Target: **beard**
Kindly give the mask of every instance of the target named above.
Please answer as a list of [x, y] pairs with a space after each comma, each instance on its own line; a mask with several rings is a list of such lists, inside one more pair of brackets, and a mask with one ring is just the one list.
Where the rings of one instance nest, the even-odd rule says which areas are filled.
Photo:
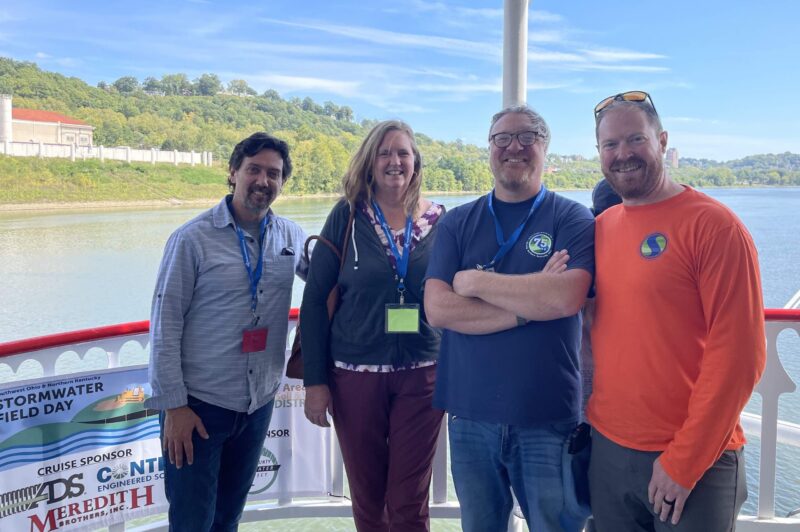
[[[653, 168], [640, 158], [628, 159], [623, 163], [616, 163], [611, 166], [608, 171], [603, 172], [608, 182], [617, 194], [624, 199], [633, 200], [646, 197], [656, 189], [661, 181], [663, 176], [663, 170]], [[640, 170], [629, 172], [630, 176], [624, 175], [620, 175], [616, 169], [624, 165], [635, 164], [642, 166]]]
[[271, 188], [254, 184], [248, 188], [248, 192], [245, 199], [245, 205], [248, 210], [254, 211], [261, 211], [269, 208], [275, 196]]

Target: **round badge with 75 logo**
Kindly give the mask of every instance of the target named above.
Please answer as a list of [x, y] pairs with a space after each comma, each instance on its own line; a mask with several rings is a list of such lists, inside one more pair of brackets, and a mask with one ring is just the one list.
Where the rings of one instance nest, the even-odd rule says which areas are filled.
[[553, 246], [553, 240], [552, 236], [544, 232], [539, 232], [532, 235], [528, 238], [526, 248], [528, 253], [536, 257], [546, 257], [551, 254]]

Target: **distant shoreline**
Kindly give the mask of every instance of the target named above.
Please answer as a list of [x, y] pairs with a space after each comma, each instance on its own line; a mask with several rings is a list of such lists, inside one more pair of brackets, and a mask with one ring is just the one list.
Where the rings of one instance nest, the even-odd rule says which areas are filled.
[[[69, 202], [14, 203], [0, 203], [0, 208], [6, 212], [43, 211], [72, 210], [93, 210], [150, 207], [196, 207], [212, 206], [219, 202], [219, 198], [180, 200], [176, 199], [164, 200], [132, 200]], [[295, 195], [289, 194], [280, 196], [279, 200], [338, 198], [341, 193], [320, 193], [316, 194]], [[470, 195], [482, 194], [487, 191], [424, 191], [424, 195], [447, 196]], [[758, 185], [740, 186], [713, 186], [694, 187], [699, 188], [730, 189], [739, 188], [755, 189], [760, 188], [784, 188], [780, 185]], [[575, 191], [588, 191], [592, 189], [572, 188], [549, 188], [556, 192]], [[796, 185], [788, 185], [787, 188], [796, 188]]]
[[[212, 206], [219, 202], [221, 198], [210, 198], [206, 199], [200, 199], [180, 200], [176, 199], [164, 200], [126, 200], [104, 201], [69, 202], [14, 203], [0, 204], [0, 208], [7, 212], [28, 211], [86, 210], [95, 210], [125, 208], [156, 207], [173, 207], [177, 208], [199, 206], [197, 207]], [[294, 195], [288, 194], [279, 196], [279, 200], [315, 199], [334, 198], [340, 197], [341, 193], [321, 193], [317, 194]], [[473, 192], [431, 191], [424, 194], [440, 196], [445, 195], [471, 195], [483, 193], [478, 191]]]

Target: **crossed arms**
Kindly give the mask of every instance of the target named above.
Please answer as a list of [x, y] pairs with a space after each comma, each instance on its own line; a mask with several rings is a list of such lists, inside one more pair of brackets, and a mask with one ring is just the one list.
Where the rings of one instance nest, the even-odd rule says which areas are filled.
[[519, 317], [529, 321], [547, 321], [574, 315], [579, 311], [584, 301], [592, 280], [591, 273], [582, 269], [566, 270], [569, 257], [566, 249], [554, 253], [541, 272], [521, 275], [511, 275], [475, 270], [462, 270], [455, 275], [452, 286], [442, 280], [431, 278], [426, 281], [424, 300], [427, 319], [432, 326], [444, 328], [465, 334], [488, 334], [517, 327]]

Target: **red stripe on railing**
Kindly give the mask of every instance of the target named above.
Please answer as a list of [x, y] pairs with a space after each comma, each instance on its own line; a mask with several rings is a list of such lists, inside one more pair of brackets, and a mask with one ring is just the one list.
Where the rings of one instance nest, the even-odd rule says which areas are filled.
[[[0, 344], [0, 358], [26, 352], [36, 351], [59, 346], [118, 336], [145, 333], [149, 331], [149, 321], [140, 321], [55, 334], [8, 342]], [[800, 309], [765, 309], [765, 320], [770, 321], [785, 321], [800, 322]], [[296, 308], [291, 308], [289, 314], [289, 320], [297, 320], [300, 311]]]
[[0, 357], [9, 356], [21, 353], [42, 350], [47, 348], [84, 342], [99, 339], [143, 333], [147, 333], [149, 329], [149, 321], [139, 321], [67, 332], [2, 343], [0, 343]]
[[765, 309], [765, 319], [768, 321], [783, 321], [800, 322], [800, 309]]

